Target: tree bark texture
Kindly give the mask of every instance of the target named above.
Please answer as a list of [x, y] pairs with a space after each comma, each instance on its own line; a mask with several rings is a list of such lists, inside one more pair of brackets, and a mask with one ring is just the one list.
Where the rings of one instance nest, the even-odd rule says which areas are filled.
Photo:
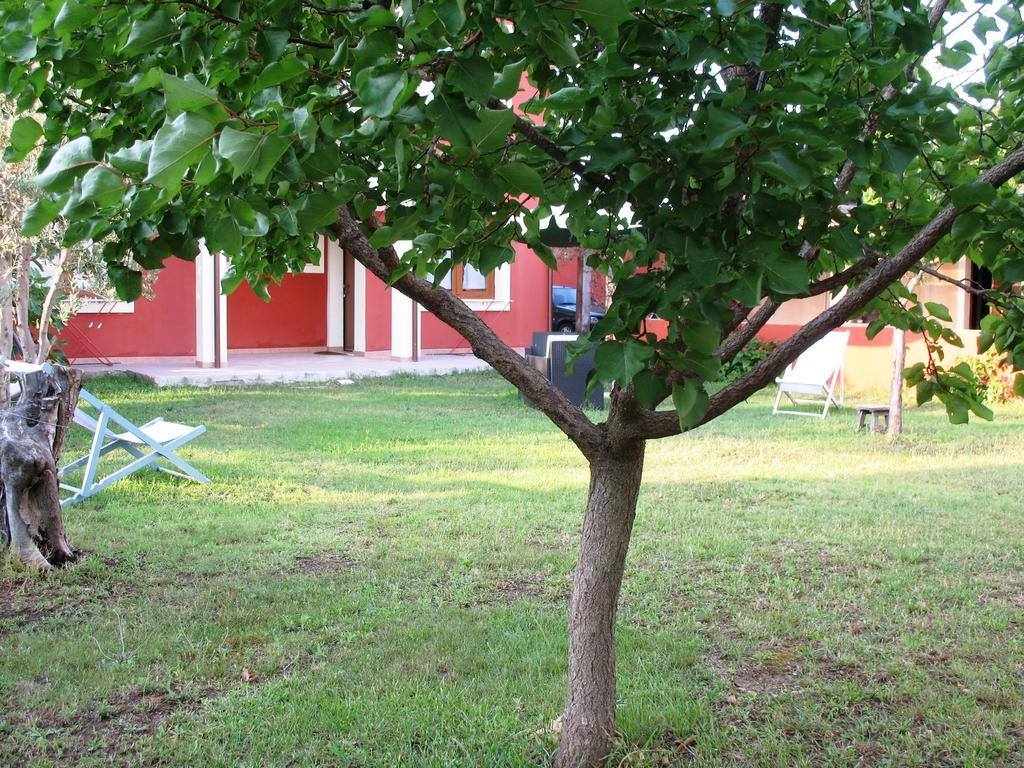
[[33, 252], [31, 244], [25, 244], [22, 248], [19, 262], [17, 266], [17, 274], [15, 306], [18, 339], [21, 346], [23, 359], [30, 362], [36, 360], [38, 349], [32, 334], [30, 316], [30, 299], [32, 256]]
[[888, 423], [888, 434], [893, 435], [901, 434], [903, 430], [903, 400], [902, 396], [903, 382], [903, 371], [905, 366], [906, 352], [906, 344], [905, 331], [895, 327], [893, 335], [893, 372], [891, 386]]
[[76, 560], [78, 555], [68, 542], [64, 534], [59, 495], [57, 464], [66, 433], [74, 412], [81, 383], [81, 373], [74, 369], [53, 365], [53, 371], [30, 374], [24, 378], [24, 389], [17, 405], [0, 410], [0, 499], [3, 511], [0, 535], [4, 547], [9, 545], [16, 556], [28, 565], [44, 569]]
[[[14, 265], [5, 252], [0, 252], [0, 355], [6, 358], [11, 358], [14, 334], [14, 316], [13, 293], [11, 286], [14, 269]], [[10, 375], [6, 368], [0, 366], [0, 408], [7, 408], [10, 404]]]
[[579, 557], [575, 573], [569, 616], [568, 694], [557, 761], [558, 768], [590, 768], [603, 765], [611, 751], [615, 729], [616, 687], [615, 652], [615, 628], [618, 600], [643, 471], [644, 443], [636, 440], [615, 452], [606, 452], [591, 461], [591, 478]]

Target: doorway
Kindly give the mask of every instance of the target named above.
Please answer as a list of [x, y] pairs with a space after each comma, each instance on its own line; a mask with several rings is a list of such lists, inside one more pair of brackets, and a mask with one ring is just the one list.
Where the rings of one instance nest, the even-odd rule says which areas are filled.
[[[984, 297], [971, 293], [969, 297], [969, 329], [980, 330], [982, 319], [990, 313], [991, 309], [989, 302]], [[970, 261], [969, 279], [974, 286], [987, 290], [993, 288], [993, 277], [991, 271], [987, 268]]]
[[355, 265], [353, 256], [345, 250], [343, 257], [342, 282], [343, 304], [343, 351], [350, 353], [355, 351]]

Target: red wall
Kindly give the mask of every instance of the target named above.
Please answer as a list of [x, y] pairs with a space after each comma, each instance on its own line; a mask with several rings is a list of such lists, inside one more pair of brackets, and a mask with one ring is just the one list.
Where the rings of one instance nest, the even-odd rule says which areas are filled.
[[75, 331], [89, 341], [101, 355], [110, 357], [133, 356], [186, 356], [195, 354], [195, 268], [194, 263], [172, 258], [163, 269], [156, 273], [157, 280], [153, 286], [154, 298], [150, 300], [142, 299], [135, 301], [133, 313], [115, 314], [81, 314], [73, 317], [62, 336], [65, 341], [62, 349], [70, 359], [94, 357], [95, 353], [81, 342]]
[[[877, 334], [874, 338], [869, 340], [866, 335], [866, 325], [842, 325], [836, 330], [850, 331], [849, 346], [864, 346], [889, 347], [892, 343], [892, 328], [887, 327]], [[757, 334], [757, 338], [764, 341], [781, 342], [786, 340], [804, 326], [796, 324], [775, 324], [769, 323]], [[915, 334], [907, 334], [912, 338]]]
[[[524, 347], [532, 343], [532, 332], [548, 330], [550, 326], [550, 271], [525, 244], [515, 243], [515, 260], [511, 266], [511, 309], [506, 312], [479, 312], [479, 316], [509, 345], [515, 347]], [[424, 313], [422, 317], [421, 340], [421, 349], [436, 351], [467, 351], [469, 346], [463, 337], [431, 314]]]
[[391, 297], [392, 289], [388, 288], [386, 284], [367, 270], [365, 284], [366, 330], [366, 352], [390, 351], [391, 347]]
[[286, 276], [280, 285], [271, 285], [269, 289], [272, 301], [265, 302], [256, 296], [248, 285], [243, 283], [228, 298], [228, 348], [240, 349], [280, 348], [293, 347], [322, 347], [326, 345], [326, 321], [327, 283], [325, 274], [302, 274]]

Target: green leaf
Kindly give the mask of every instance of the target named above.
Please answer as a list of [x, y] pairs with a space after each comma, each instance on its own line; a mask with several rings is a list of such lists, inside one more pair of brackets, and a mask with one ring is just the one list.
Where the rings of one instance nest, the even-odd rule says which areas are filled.
[[670, 389], [664, 376], [650, 369], [643, 369], [633, 379], [634, 395], [643, 407], [653, 409], [668, 396]]
[[881, 168], [898, 176], [902, 176], [908, 166], [918, 156], [918, 150], [913, 146], [886, 139], [881, 142], [882, 154]]
[[54, 21], [53, 30], [56, 35], [62, 36], [94, 21], [97, 12], [96, 8], [76, 0], [67, 0], [61, 7]]
[[291, 34], [288, 29], [269, 29], [260, 32], [257, 38], [256, 46], [262, 60], [265, 65], [275, 62], [279, 59], [285, 50]]
[[932, 46], [933, 40], [933, 33], [925, 13], [906, 12], [904, 16], [904, 25], [896, 28], [896, 34], [909, 52], [916, 54], [926, 54]]
[[618, 41], [620, 24], [632, 18], [626, 4], [621, 0], [578, 0], [575, 7], [576, 15], [595, 29], [600, 37], [607, 42], [613, 44]]
[[764, 270], [759, 267], [749, 267], [742, 272], [731, 289], [730, 295], [745, 306], [754, 306], [762, 299], [762, 287], [764, 275]]
[[515, 116], [511, 110], [495, 110], [485, 109], [476, 114], [480, 123], [476, 130], [476, 134], [472, 141], [473, 148], [479, 153], [489, 152], [504, 146], [511, 130]]
[[469, 56], [471, 57], [457, 59], [449, 68], [446, 79], [448, 83], [455, 87], [471, 98], [481, 104], [486, 104], [491, 95], [492, 86], [494, 82], [494, 74], [489, 64], [481, 56]]
[[971, 60], [971, 55], [961, 50], [944, 46], [940, 54], [936, 57], [938, 62], [949, 69], [957, 70], [961, 69], [969, 64]]
[[721, 16], [730, 16], [735, 13], [737, 5], [736, 0], [714, 0], [714, 5], [716, 13]]
[[204, 116], [219, 121], [229, 116], [227, 110], [220, 102], [215, 92], [198, 82], [194, 76], [188, 75], [182, 79], [162, 72], [161, 78], [165, 99], [165, 105], [168, 115], [172, 116], [180, 112], [196, 112], [203, 111]]
[[263, 68], [252, 87], [257, 91], [287, 82], [305, 73], [307, 65], [295, 55], [292, 55], [274, 62]]
[[508, 191], [514, 194], [526, 193], [534, 197], [541, 197], [544, 192], [544, 181], [538, 172], [523, 162], [513, 162], [499, 165], [496, 170], [497, 174], [506, 182]]
[[115, 168], [127, 174], [138, 175], [147, 173], [153, 140], [137, 140], [131, 146], [122, 148], [107, 156], [108, 163]]
[[254, 132], [240, 131], [230, 127], [225, 127], [220, 134], [217, 147], [218, 154], [227, 161], [233, 170], [232, 176], [233, 180], [253, 169], [257, 162], [263, 144], [266, 139], [266, 135]]
[[208, 220], [204, 232], [208, 248], [212, 252], [221, 251], [230, 256], [236, 256], [241, 253], [242, 245], [242, 238], [238, 223], [233, 215], [226, 212], [222, 213]]
[[122, 55], [131, 56], [141, 53], [148, 53], [159, 49], [162, 43], [180, 34], [180, 29], [161, 8], [145, 19], [136, 20], [132, 23], [127, 41], [121, 51]]
[[952, 322], [952, 318], [948, 309], [946, 306], [940, 303], [932, 302], [925, 302], [925, 307], [930, 315], [940, 320], [947, 322]]
[[718, 348], [721, 332], [718, 326], [710, 323], [696, 323], [688, 322], [683, 326], [682, 335], [687, 348], [699, 354], [710, 355]]
[[150, 155], [147, 175], [145, 181], [162, 187], [177, 190], [187, 170], [192, 166], [199, 163], [211, 150], [211, 145], [214, 133], [214, 126], [206, 120], [190, 113], [185, 112], [163, 125], [154, 136], [152, 149]]
[[978, 400], [970, 400], [969, 403], [970, 410], [979, 417], [987, 421], [993, 421], [994, 417], [993, 411]]
[[87, 136], [81, 136], [61, 146], [50, 160], [45, 170], [33, 179], [34, 184], [47, 191], [54, 192], [65, 191], [71, 187], [75, 178], [84, 174], [87, 169], [96, 163], [93, 155], [91, 139]]
[[998, 26], [996, 22], [992, 17], [981, 15], [975, 23], [973, 29], [975, 36], [984, 43], [987, 34], [990, 32], [998, 31]]
[[1024, 373], [1017, 373], [1014, 379], [1013, 390], [1014, 395], [1020, 397], [1024, 397]]
[[766, 254], [763, 260], [763, 265], [765, 269], [765, 276], [772, 291], [785, 295], [799, 294], [807, 290], [809, 279], [806, 261], [798, 256], [775, 252]]
[[990, 203], [996, 198], [996, 188], [984, 181], [976, 181], [972, 183], [960, 185], [951, 190], [950, 195], [958, 208], [965, 208], [974, 205]]
[[516, 95], [520, 89], [522, 79], [522, 75], [525, 69], [526, 59], [524, 58], [504, 66], [500, 74], [495, 79], [494, 84], [491, 90], [493, 96], [499, 99], [509, 99]]
[[701, 380], [710, 382], [716, 381], [720, 378], [721, 366], [721, 361], [717, 356], [709, 355], [687, 354], [681, 358], [680, 363], [682, 369], [696, 374]]
[[291, 145], [287, 139], [271, 135], [266, 138], [261, 147], [258, 158], [252, 172], [253, 183], [260, 184], [266, 183], [277, 163]]
[[615, 381], [624, 386], [630, 382], [640, 371], [646, 368], [648, 362], [654, 355], [654, 348], [633, 339], [629, 339], [624, 342], [616, 341], [605, 341], [599, 345], [595, 354], [595, 363], [598, 377], [603, 381]]
[[674, 384], [672, 388], [672, 400], [679, 419], [681, 429], [685, 431], [698, 424], [708, 410], [709, 400], [706, 390], [697, 381], [686, 378], [682, 384]]
[[435, 8], [438, 17], [449, 35], [455, 35], [462, 29], [466, 22], [466, 16], [464, 10], [464, 0], [443, 0]]
[[572, 44], [571, 40], [564, 31], [556, 27], [548, 27], [540, 31], [538, 39], [540, 46], [551, 60], [560, 66], [566, 67], [573, 66], [579, 63], [579, 59]]
[[37, 38], [23, 29], [15, 28], [3, 36], [3, 57], [16, 61], [28, 61], [35, 57], [37, 52]]
[[4, 159], [8, 162], [20, 162], [35, 147], [36, 143], [43, 133], [43, 129], [35, 119], [29, 116], [21, 116], [14, 123], [10, 132], [10, 150], [4, 154]]
[[301, 197], [294, 207], [297, 224], [301, 233], [312, 233], [337, 220], [338, 216], [338, 200], [334, 195], [326, 191], [318, 191]]
[[542, 101], [545, 109], [560, 111], [572, 111], [577, 110], [593, 97], [590, 91], [574, 86], [570, 86], [561, 89], [553, 93]]
[[706, 132], [708, 139], [708, 150], [718, 150], [729, 144], [737, 137], [748, 131], [748, 127], [745, 121], [735, 115], [712, 106], [707, 107], [707, 121]]
[[106, 167], [100, 165], [96, 165], [86, 173], [82, 180], [81, 189], [81, 200], [93, 202], [98, 206], [105, 207], [117, 204], [123, 196], [126, 189], [124, 182], [120, 176]]
[[355, 79], [355, 89], [358, 95], [363, 112], [369, 116], [385, 117], [393, 113], [400, 104], [400, 99], [407, 90], [408, 80], [405, 70], [394, 64], [387, 64], [366, 69], [360, 70]]
[[25, 237], [36, 237], [48, 225], [57, 218], [62, 207], [60, 203], [49, 199], [43, 198], [30, 205], [26, 210], [22, 219], [21, 234]]
[[477, 135], [480, 129], [480, 121], [475, 114], [468, 109], [462, 100], [449, 93], [441, 93], [427, 106], [427, 112], [435, 121], [437, 134], [449, 141], [454, 148], [464, 148], [469, 146]]
[[810, 183], [813, 177], [808, 168], [794, 157], [788, 151], [776, 150], [770, 152], [767, 157], [758, 157], [753, 160], [753, 165], [769, 175], [790, 186], [800, 190], [805, 189]]
[[109, 263], [107, 267], [109, 276], [114, 284], [117, 296], [123, 301], [133, 301], [141, 295], [142, 287], [142, 273], [117, 263]]
[[951, 237], [955, 240], [971, 240], [981, 231], [984, 226], [985, 222], [982, 217], [972, 213], [966, 213], [958, 216], [954, 222], [951, 229]]

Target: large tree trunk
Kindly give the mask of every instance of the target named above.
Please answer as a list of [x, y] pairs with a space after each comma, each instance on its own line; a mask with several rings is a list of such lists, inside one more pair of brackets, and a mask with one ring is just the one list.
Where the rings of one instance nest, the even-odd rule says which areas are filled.
[[643, 471], [644, 443], [639, 441], [616, 453], [603, 454], [591, 463], [591, 482], [570, 606], [568, 694], [557, 761], [558, 768], [587, 768], [603, 765], [611, 750], [615, 729], [616, 687], [615, 651], [615, 626], [618, 600]]
[[53, 365], [53, 372], [34, 373], [25, 377], [24, 390], [16, 406], [0, 410], [0, 518], [0, 536], [4, 547], [8, 545], [25, 564], [44, 569], [76, 560], [78, 554], [69, 544], [64, 533], [60, 505], [57, 464], [65, 436], [76, 406], [82, 374], [74, 369]]

